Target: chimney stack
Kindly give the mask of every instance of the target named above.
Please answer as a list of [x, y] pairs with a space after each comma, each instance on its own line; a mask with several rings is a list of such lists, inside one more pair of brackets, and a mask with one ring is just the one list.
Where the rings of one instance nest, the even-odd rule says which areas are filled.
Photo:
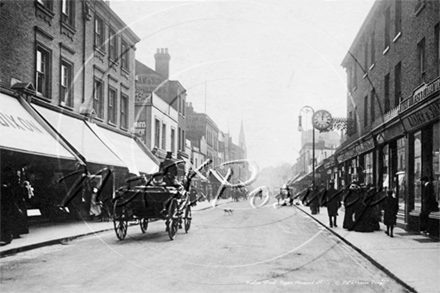
[[156, 61], [155, 66], [155, 71], [168, 80], [169, 76], [169, 66], [170, 56], [167, 48], [163, 48], [159, 49], [158, 47], [156, 54], [154, 56]]

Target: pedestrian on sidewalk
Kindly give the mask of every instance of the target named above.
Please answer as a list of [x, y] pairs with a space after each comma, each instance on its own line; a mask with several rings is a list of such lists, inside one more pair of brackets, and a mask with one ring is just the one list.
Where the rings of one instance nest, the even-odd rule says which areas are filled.
[[426, 234], [430, 231], [429, 222], [429, 214], [435, 211], [439, 211], [438, 204], [435, 197], [434, 188], [432, 183], [428, 176], [424, 176], [420, 179], [422, 186], [422, 204], [420, 216], [420, 231]]
[[393, 189], [389, 189], [388, 191], [387, 189], [387, 198], [385, 199], [384, 212], [384, 224], [386, 225], [387, 229], [385, 232], [388, 236], [393, 237], [393, 231], [394, 227], [396, 224], [398, 208], [398, 199], [396, 198], [396, 194]]
[[343, 226], [344, 229], [353, 230], [355, 223], [354, 217], [355, 211], [355, 206], [359, 200], [360, 198], [360, 187], [355, 180], [350, 185], [347, 192], [346, 193], [343, 198], [343, 202], [345, 211], [344, 215]]
[[325, 198], [322, 204], [326, 206], [329, 219], [329, 223], [330, 227], [337, 227], [337, 222], [338, 210], [341, 206], [341, 195], [343, 190], [338, 191], [334, 187], [334, 182], [332, 179], [329, 184], [330, 184], [329, 188], [326, 193]]

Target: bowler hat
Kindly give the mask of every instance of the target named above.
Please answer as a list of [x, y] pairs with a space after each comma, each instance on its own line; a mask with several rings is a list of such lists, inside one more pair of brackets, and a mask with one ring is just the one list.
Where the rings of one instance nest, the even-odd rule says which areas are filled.
[[172, 157], [172, 152], [170, 151], [168, 151], [166, 157], [167, 158], [171, 159]]

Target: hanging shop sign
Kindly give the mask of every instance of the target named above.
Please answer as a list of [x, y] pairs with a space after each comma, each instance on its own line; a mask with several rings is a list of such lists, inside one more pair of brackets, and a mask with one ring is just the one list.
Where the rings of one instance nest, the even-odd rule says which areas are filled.
[[402, 119], [403, 122], [407, 131], [410, 131], [414, 129], [419, 128], [424, 125], [429, 123], [439, 118], [440, 116], [440, 100], [436, 99], [434, 102], [428, 105], [414, 113]]
[[403, 112], [408, 109], [414, 106], [432, 95], [440, 91], [440, 77], [428, 84], [424, 84], [415, 90], [411, 96], [400, 103], [400, 112]]

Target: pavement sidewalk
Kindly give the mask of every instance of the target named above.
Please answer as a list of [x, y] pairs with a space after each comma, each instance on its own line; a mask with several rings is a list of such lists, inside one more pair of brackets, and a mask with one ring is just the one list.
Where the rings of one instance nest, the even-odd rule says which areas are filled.
[[[45, 246], [57, 244], [77, 238], [114, 229], [113, 222], [81, 221], [74, 222], [54, 223], [45, 223], [29, 227], [29, 233], [20, 235], [20, 238], [14, 240], [9, 244], [0, 247], [0, 257], [3, 257]], [[204, 202], [198, 202], [192, 211], [199, 211], [212, 207], [212, 202], [202, 201]], [[221, 205], [232, 201], [221, 199], [217, 201], [217, 205]]]
[[380, 269], [385, 272], [391, 277], [406, 287], [410, 292], [429, 293], [436, 293], [440, 292], [440, 242], [423, 235], [411, 233], [397, 227], [394, 228], [394, 239], [385, 234], [386, 226], [380, 223], [381, 230], [372, 232], [361, 232], [349, 231], [342, 228], [344, 216], [344, 208], [339, 208], [337, 221], [338, 227], [330, 228], [327, 211], [325, 207], [320, 207], [320, 213], [315, 215], [311, 215], [310, 208], [305, 206], [299, 205], [297, 207], [324, 226], [336, 236], [343, 241], [348, 244], [369, 260]]

